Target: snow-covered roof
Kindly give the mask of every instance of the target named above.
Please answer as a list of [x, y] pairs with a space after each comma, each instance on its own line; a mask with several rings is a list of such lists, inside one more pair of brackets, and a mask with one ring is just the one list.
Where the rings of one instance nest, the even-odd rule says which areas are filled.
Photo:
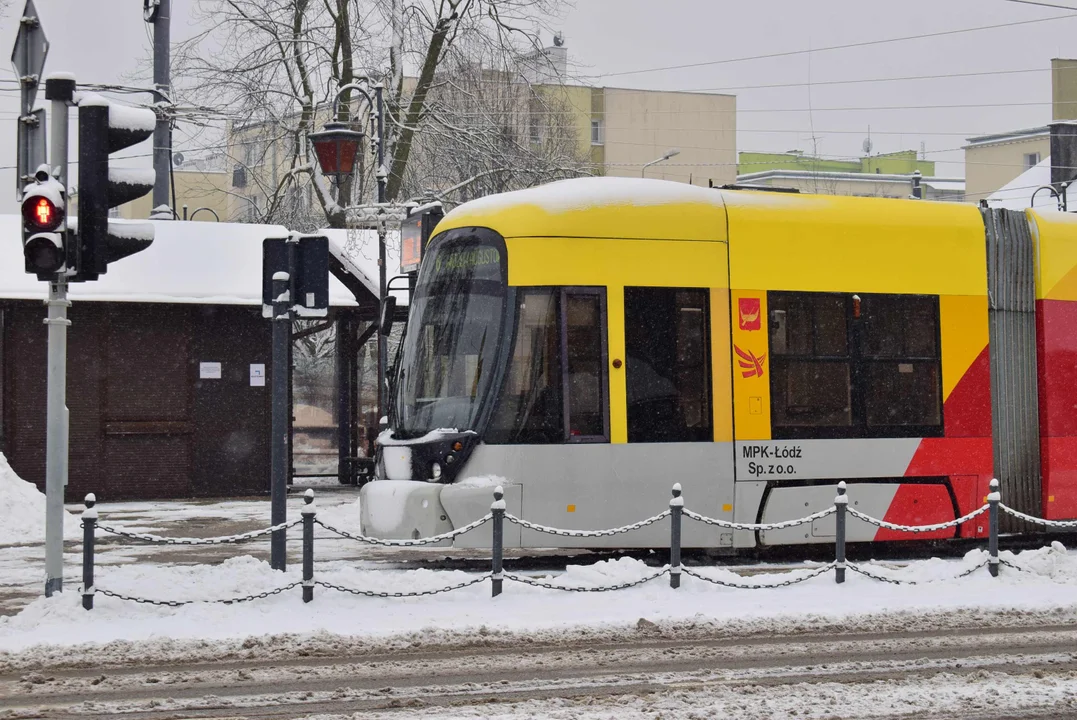
[[[378, 254], [378, 236], [375, 230], [320, 229], [317, 234], [328, 237], [331, 252], [352, 275], [356, 276], [374, 297], [378, 297], [379, 285]], [[399, 274], [399, 232], [393, 231], [386, 235], [386, 266], [388, 280]], [[398, 294], [398, 301], [403, 301], [403, 297]]]
[[[265, 238], [287, 236], [287, 229], [278, 225], [168, 221], [139, 221], [155, 227], [155, 237], [152, 245], [144, 251], [109, 265], [108, 272], [97, 281], [71, 284], [69, 292], [72, 300], [240, 305], [262, 305], [262, 243]], [[25, 272], [21, 246], [21, 216], [0, 214], [0, 252], [0, 299], [43, 299], [47, 293], [46, 283]], [[354, 296], [337, 280], [330, 275], [330, 305], [335, 306], [355, 306]]]
[[1050, 131], [1049, 126], [1041, 126], [1037, 127], [1021, 129], [1008, 132], [979, 136], [967, 138], [965, 149], [985, 145], [1000, 144], [1021, 141], [1031, 139], [1049, 137]]
[[[767, 180], [808, 180], [819, 179], [869, 183], [887, 183], [908, 185], [911, 190], [912, 174], [891, 174], [827, 171], [793, 170], [778, 169], [780, 170], [767, 170], [737, 175], [737, 183], [761, 182]], [[921, 184], [934, 189], [958, 192], [965, 192], [965, 180], [961, 178], [922, 176]]]
[[[1051, 179], [1051, 163], [1049, 155], [1040, 162], [986, 198], [989, 207], [1016, 210], [1020, 210], [1033, 207], [1032, 196], [1038, 188], [1050, 185]], [[1035, 201], [1035, 208], [1051, 211], [1057, 209], [1057, 202], [1049, 191], [1045, 190], [1036, 194]]]

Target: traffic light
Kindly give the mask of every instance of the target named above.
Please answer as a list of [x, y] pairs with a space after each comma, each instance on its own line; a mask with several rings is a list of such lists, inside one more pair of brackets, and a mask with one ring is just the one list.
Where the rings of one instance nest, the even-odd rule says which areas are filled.
[[79, 103], [78, 224], [76, 240], [69, 243], [68, 266], [75, 269], [73, 281], [94, 280], [106, 272], [108, 264], [146, 249], [152, 243], [154, 227], [151, 223], [116, 222], [108, 219], [109, 210], [148, 193], [154, 186], [155, 174], [152, 169], [113, 168], [109, 166], [109, 155], [145, 140], [153, 134], [156, 118], [154, 111], [113, 104], [98, 95], [83, 96]]
[[65, 190], [62, 184], [51, 176], [46, 165], [41, 165], [35, 174], [35, 181], [25, 187], [21, 207], [23, 219], [23, 240], [26, 273], [34, 274], [41, 280], [50, 280], [59, 272], [65, 268], [66, 256], [65, 232], [61, 230], [65, 215]]

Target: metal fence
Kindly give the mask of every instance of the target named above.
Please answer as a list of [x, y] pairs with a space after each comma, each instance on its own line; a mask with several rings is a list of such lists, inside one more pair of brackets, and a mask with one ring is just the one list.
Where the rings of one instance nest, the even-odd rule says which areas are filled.
[[[643, 584], [668, 575], [670, 588], [680, 588], [682, 574], [719, 586], [742, 589], [768, 589], [801, 583], [834, 570], [835, 583], [845, 583], [846, 569], [881, 582], [912, 585], [942, 580], [917, 581], [892, 579], [846, 559], [846, 525], [849, 516], [881, 528], [910, 533], [927, 533], [957, 527], [985, 513], [989, 514], [988, 558], [950, 579], [955, 579], [972, 574], [986, 565], [991, 576], [998, 577], [1000, 565], [1023, 569], [999, 558], [999, 521], [1000, 511], [1027, 522], [1054, 529], [1077, 529], [1077, 521], [1054, 521], [1033, 517], [1003, 505], [997, 480], [992, 480], [985, 505], [950, 522], [915, 526], [890, 523], [849, 508], [846, 483], [839, 483], [833, 506], [801, 518], [775, 523], [740, 523], [704, 516], [685, 508], [680, 484], [674, 485], [668, 508], [653, 516], [626, 526], [601, 530], [570, 530], [539, 525], [507, 513], [502, 487], [495, 488], [489, 513], [464, 526], [443, 534], [417, 539], [382, 539], [348, 532], [318, 520], [313, 490], [306, 490], [301, 518], [267, 528], [231, 536], [208, 538], [172, 538], [127, 531], [99, 523], [94, 494], [87, 495], [82, 520], [84, 536], [82, 602], [85, 609], [92, 609], [96, 593], [123, 600], [174, 607], [205, 602], [231, 604], [272, 596], [300, 586], [304, 603], [313, 601], [315, 587], [368, 597], [401, 598], [433, 595], [469, 587], [490, 579], [492, 597], [502, 594], [504, 580], [549, 589], [573, 592], [608, 592]], [[97, 531], [142, 542], [177, 545], [202, 545], [239, 543], [280, 531], [302, 523], [302, 579], [267, 591], [244, 596], [215, 600], [164, 600], [130, 596], [96, 586], [94, 574], [95, 539]], [[491, 569], [467, 581], [430, 590], [406, 592], [392, 592], [346, 587], [314, 578], [314, 528], [316, 524], [334, 535], [366, 544], [390, 547], [416, 547], [448, 541], [491, 522], [492, 526]], [[670, 518], [670, 563], [641, 578], [606, 586], [572, 586], [503, 571], [504, 527], [506, 521], [540, 533], [580, 538], [605, 537], [628, 533]], [[681, 563], [682, 524], [685, 519], [727, 529], [755, 531], [777, 530], [810, 523], [835, 514], [836, 528], [834, 560], [804, 573], [791, 571], [787, 579], [773, 583], [736, 582], [709, 577]]]

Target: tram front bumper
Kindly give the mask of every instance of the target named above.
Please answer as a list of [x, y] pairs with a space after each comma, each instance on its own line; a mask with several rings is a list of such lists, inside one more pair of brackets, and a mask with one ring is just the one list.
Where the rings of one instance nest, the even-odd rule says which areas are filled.
[[[447, 486], [442, 484], [408, 480], [376, 480], [363, 486], [360, 492], [360, 525], [362, 534], [383, 539], [415, 539], [429, 537], [451, 531], [453, 526], [440, 500], [441, 491]], [[451, 540], [435, 544], [443, 546], [451, 545]]]

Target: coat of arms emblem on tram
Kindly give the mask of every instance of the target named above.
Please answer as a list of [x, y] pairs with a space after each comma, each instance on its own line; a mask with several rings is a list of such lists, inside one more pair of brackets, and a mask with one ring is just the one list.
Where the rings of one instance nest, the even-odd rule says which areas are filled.
[[749, 331], [755, 331], [761, 329], [761, 311], [759, 298], [739, 298], [739, 326], [740, 330]]

